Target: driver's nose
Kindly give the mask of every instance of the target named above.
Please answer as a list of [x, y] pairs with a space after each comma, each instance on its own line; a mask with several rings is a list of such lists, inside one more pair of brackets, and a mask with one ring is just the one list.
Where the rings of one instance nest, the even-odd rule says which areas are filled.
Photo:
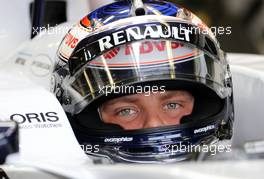
[[166, 121], [160, 117], [160, 116], [157, 112], [153, 111], [150, 111], [145, 117], [144, 121], [143, 128], [150, 128], [163, 126], [167, 125]]

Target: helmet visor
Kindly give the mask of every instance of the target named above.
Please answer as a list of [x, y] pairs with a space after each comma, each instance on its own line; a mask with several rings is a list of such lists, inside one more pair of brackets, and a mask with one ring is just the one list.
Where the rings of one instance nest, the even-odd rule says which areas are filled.
[[[224, 75], [224, 68], [220, 61], [202, 51], [202, 50], [181, 42], [168, 40], [146, 40], [142, 41], [139, 41], [117, 47], [96, 58], [88, 63], [67, 80], [64, 81], [64, 85], [66, 89], [67, 95], [71, 96], [71, 102], [76, 106], [67, 112], [78, 113], [85, 107], [96, 99], [102, 96], [106, 96], [114, 93], [117, 94], [132, 94], [139, 93], [138, 88], [134, 86], [133, 89], [130, 85], [151, 81], [174, 80], [176, 85], [176, 80], [185, 80], [196, 81], [204, 84], [211, 88], [222, 98], [223, 98], [227, 95], [223, 85]], [[84, 58], [85, 54], [80, 54], [80, 58]]]

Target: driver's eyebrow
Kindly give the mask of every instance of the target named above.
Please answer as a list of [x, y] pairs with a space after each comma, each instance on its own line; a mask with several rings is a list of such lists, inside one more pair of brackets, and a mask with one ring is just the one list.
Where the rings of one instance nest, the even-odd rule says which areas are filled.
[[109, 101], [104, 104], [105, 105], [109, 105], [107, 106], [111, 105], [110, 106], [115, 104], [119, 102], [128, 103], [135, 103], [141, 100], [136, 96], [132, 95], [130, 96], [125, 96], [115, 99]]
[[167, 91], [167, 92], [163, 94], [161, 93], [160, 92], [160, 97], [158, 97], [162, 100], [166, 100], [171, 98], [174, 97], [186, 96], [187, 95], [182, 95], [182, 92], [176, 91], [178, 92], [172, 91]]

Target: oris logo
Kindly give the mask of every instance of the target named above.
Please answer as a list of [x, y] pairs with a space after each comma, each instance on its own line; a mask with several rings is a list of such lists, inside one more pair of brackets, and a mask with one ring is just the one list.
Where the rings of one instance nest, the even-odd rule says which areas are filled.
[[53, 122], [57, 122], [59, 119], [56, 112], [48, 112], [44, 113], [40, 112], [42, 113], [35, 113], [17, 114], [12, 114], [10, 117], [11, 120], [14, 121], [15, 121], [20, 124], [29, 123], [33, 123], [31, 124], [38, 123]]

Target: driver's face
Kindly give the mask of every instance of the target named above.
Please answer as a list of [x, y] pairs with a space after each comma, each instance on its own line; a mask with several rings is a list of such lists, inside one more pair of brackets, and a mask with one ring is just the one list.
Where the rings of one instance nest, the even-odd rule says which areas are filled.
[[100, 111], [102, 120], [106, 123], [117, 124], [126, 129], [139, 129], [156, 127], [174, 125], [180, 124], [180, 119], [184, 116], [188, 115], [192, 113], [194, 103], [194, 99], [192, 95], [186, 91], [177, 90], [173, 91], [167, 91], [163, 93], [152, 93], [148, 96], [142, 94], [138, 94], [130, 95], [122, 97], [107, 101], [100, 107]]

